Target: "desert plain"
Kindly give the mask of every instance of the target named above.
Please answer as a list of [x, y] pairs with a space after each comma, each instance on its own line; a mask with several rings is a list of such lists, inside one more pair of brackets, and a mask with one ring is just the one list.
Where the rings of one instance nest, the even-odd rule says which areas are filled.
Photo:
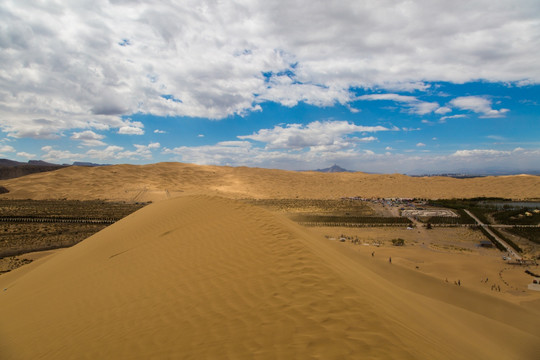
[[[497, 197], [523, 200], [540, 198], [540, 177], [528, 175], [463, 179], [441, 177], [415, 178], [397, 174], [379, 175], [356, 173], [329, 174], [259, 169], [164, 163], [140, 166], [124, 165], [91, 168], [73, 167], [1, 181], [0, 185], [9, 190], [1, 199], [50, 199], [153, 202], [71, 247], [35, 256], [35, 261], [0, 276], [0, 359], [432, 359], [537, 359], [540, 352], [540, 292], [527, 290], [532, 278], [524, 270], [539, 274], [538, 266], [513, 266], [502, 260], [500, 251], [478, 247], [482, 234], [467, 227], [445, 228], [368, 227], [304, 226], [292, 220], [291, 209], [256, 205], [260, 199], [339, 199], [343, 197], [450, 199], [454, 198]], [[405, 246], [393, 247], [391, 239], [404, 238]]]

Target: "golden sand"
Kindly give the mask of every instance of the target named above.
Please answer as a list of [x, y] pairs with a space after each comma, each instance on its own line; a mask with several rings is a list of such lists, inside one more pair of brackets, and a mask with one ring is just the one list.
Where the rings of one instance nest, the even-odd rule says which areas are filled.
[[411, 177], [399, 174], [379, 175], [360, 173], [332, 173], [298, 172], [240, 167], [203, 166], [177, 163], [161, 163], [141, 166], [131, 165], [119, 165], [103, 167], [70, 167], [51, 172], [30, 175], [0, 182], [10, 193], [1, 195], [5, 198], [30, 199], [96, 199], [138, 201], [155, 201], [186, 194], [213, 194], [235, 198], [321, 198], [333, 199], [346, 196], [377, 197], [454, 198], [487, 197], [499, 197], [517, 199], [525, 199], [540, 198], [540, 176], [532, 176], [528, 175], [458, 179], [443, 177]]
[[[500, 264], [493, 258], [460, 254], [460, 249], [437, 255], [439, 246], [445, 246], [443, 241], [400, 249], [378, 248], [374, 258], [370, 248], [326, 240], [322, 229], [306, 229], [277, 214], [233, 200], [237, 198], [338, 198], [343, 196], [440, 198], [488, 196], [520, 199], [540, 197], [540, 176], [492, 177], [460, 180], [448, 178], [413, 178], [401, 175], [332, 174], [165, 163], [141, 166], [123, 165], [93, 168], [72, 167], [0, 182], [9, 192], [1, 197], [41, 199], [96, 199], [155, 202], [73, 247], [59, 251], [0, 277], [0, 359], [359, 359], [536, 359], [540, 350], [540, 314], [538, 296], [506, 292], [494, 296], [484, 283], [472, 285], [483, 276], [497, 277]], [[507, 272], [502, 275], [514, 284], [523, 280], [523, 274]], [[367, 230], [355, 229], [363, 240], [380, 236]], [[422, 235], [403, 234], [407, 241], [422, 243]], [[456, 277], [465, 283], [458, 287], [450, 282]], [[470, 233], [453, 232], [466, 238]], [[451, 276], [448, 283], [441, 278]]]
[[385, 261], [377, 261], [342, 246], [265, 210], [227, 199], [200, 195], [182, 197], [149, 205], [79, 244], [0, 277], [0, 359], [163, 359], [308, 359], [379, 358], [412, 359], [535, 359], [540, 351], [540, 313], [463, 287], [452, 286], [434, 278]]

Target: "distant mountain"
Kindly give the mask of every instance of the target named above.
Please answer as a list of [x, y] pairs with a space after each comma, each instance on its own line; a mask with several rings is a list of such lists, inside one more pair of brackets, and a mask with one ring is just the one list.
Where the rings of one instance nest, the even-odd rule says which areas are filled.
[[50, 171], [56, 170], [62, 168], [67, 166], [49, 163], [41, 160], [31, 160], [26, 163], [22, 162], [15, 161], [7, 159], [0, 159], [0, 180], [5, 180], [20, 177], [31, 174]]
[[536, 170], [507, 170], [509, 171], [501, 170], [486, 170], [482, 171], [467, 171], [451, 173], [419, 173], [418, 175], [412, 174], [408, 174], [409, 176], [418, 177], [448, 177], [465, 179], [466, 178], [471, 178], [493, 176], [509, 176], [520, 175], [524, 174], [537, 176], [540, 175], [540, 171]]
[[111, 164], [100, 164], [88, 162], [73, 162], [72, 166], [80, 166], [93, 167], [104, 166], [108, 166]]
[[62, 166], [57, 164], [47, 162], [42, 160], [30, 160], [27, 162], [22, 162], [6, 159], [0, 159], [0, 167], [4, 167], [23, 166]]
[[331, 173], [346, 172], [353, 172], [355, 171], [348, 170], [341, 167], [336, 164], [334, 164], [334, 165], [328, 168], [314, 170], [314, 171], [319, 172]]
[[10, 167], [22, 165], [24, 165], [27, 163], [24, 163], [7, 159], [0, 159], [0, 167]]
[[59, 166], [61, 165], [46, 162], [41, 160], [29, 160], [28, 163], [28, 165], [37, 166]]
[[62, 168], [72, 166], [83, 166], [87, 167], [108, 166], [108, 164], [99, 164], [88, 162], [75, 162], [72, 164], [62, 164], [62, 165], [51, 163], [41, 160], [30, 160], [26, 163], [7, 159], [0, 159], [0, 180], [5, 180], [20, 177], [31, 174], [56, 170]]

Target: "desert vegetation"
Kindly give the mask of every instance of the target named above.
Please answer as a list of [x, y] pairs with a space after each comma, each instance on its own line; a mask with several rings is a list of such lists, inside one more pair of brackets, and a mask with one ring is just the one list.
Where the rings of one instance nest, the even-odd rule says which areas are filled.
[[516, 235], [527, 239], [536, 244], [540, 245], [540, 228], [522, 227], [511, 227], [513, 228], [509, 228], [506, 230]]
[[261, 206], [270, 210], [280, 212], [302, 214], [327, 214], [333, 216], [346, 216], [367, 217], [376, 215], [374, 210], [364, 202], [345, 199], [245, 199], [241, 201], [254, 205]]
[[[143, 207], [145, 204], [116, 203], [100, 201], [87, 201], [47, 200], [43, 201], [33, 200], [0, 200], [0, 259], [32, 252], [72, 246], [94, 234], [114, 222]], [[13, 264], [23, 264], [26, 262], [17, 262], [13, 260]]]

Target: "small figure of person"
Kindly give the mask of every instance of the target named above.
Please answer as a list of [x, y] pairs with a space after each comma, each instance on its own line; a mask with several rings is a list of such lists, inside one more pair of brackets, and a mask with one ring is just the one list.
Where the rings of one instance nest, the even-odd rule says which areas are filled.
[[373, 258], [374, 256], [374, 250], [371, 255]]
[[389, 263], [392, 263], [392, 260], [390, 256], [389, 259]]

